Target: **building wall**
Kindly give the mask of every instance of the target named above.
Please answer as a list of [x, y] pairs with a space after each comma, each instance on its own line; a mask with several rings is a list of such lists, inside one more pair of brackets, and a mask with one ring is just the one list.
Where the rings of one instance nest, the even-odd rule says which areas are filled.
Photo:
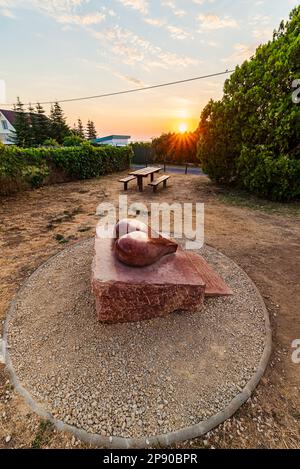
[[121, 146], [127, 146], [128, 144], [128, 140], [120, 139], [112, 139], [104, 142], [101, 142], [102, 145], [106, 145]]
[[[5, 144], [12, 144], [12, 143], [9, 139], [9, 137], [15, 129], [14, 128], [0, 111], [0, 141]], [[8, 127], [5, 130], [4, 126]], [[7, 123], [3, 125], [3, 122]]]

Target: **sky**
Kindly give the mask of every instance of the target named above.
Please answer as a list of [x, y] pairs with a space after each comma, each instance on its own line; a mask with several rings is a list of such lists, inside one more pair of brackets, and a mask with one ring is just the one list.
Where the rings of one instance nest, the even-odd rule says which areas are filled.
[[[15, 102], [18, 95], [22, 102], [50, 101], [113, 92], [178, 80], [230, 70], [251, 56], [259, 44], [269, 40], [282, 19], [287, 19], [292, 8], [299, 4], [298, 0], [84, 0], [0, 0], [0, 35], [1, 45], [0, 82], [4, 79], [6, 91], [6, 104]], [[131, 135], [134, 140], [145, 140], [169, 131], [175, 131], [185, 123], [190, 131], [197, 127], [202, 109], [211, 98], [221, 99], [225, 76], [127, 95], [63, 104], [64, 111], [71, 127], [79, 117], [85, 124], [89, 118], [94, 121], [99, 135], [122, 134]], [[50, 106], [44, 106], [48, 113]]]

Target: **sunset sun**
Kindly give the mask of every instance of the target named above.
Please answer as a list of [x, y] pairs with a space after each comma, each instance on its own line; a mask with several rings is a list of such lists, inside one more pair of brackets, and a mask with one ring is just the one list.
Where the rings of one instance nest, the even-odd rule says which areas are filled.
[[183, 122], [184, 123], [180, 123], [178, 128], [180, 133], [184, 134], [185, 133], [187, 132], [188, 128], [187, 124]]

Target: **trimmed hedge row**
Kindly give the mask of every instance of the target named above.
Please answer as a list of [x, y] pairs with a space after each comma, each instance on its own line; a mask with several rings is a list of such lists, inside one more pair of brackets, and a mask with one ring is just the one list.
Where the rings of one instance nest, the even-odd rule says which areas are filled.
[[85, 143], [80, 146], [72, 147], [62, 147], [54, 148], [44, 147], [23, 149], [15, 146], [5, 146], [0, 143], [0, 194], [8, 194], [26, 187], [37, 187], [50, 182], [56, 182], [56, 178], [60, 180], [79, 180], [92, 178], [111, 173], [128, 169], [130, 165], [130, 160], [132, 156], [132, 151], [130, 147], [119, 147], [107, 146], [95, 147], [88, 143]]

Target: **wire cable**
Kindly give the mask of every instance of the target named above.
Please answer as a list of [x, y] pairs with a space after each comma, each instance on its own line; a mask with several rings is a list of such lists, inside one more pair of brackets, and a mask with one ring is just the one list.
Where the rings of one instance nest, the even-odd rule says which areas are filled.
[[[54, 100], [50, 101], [27, 103], [23, 106], [35, 105], [39, 104], [44, 105], [50, 105], [56, 102], [59, 103], [64, 103], [80, 101], [98, 99], [115, 96], [127, 94], [149, 90], [181, 84], [205, 79], [220, 76], [234, 72], [234, 70], [227, 70], [226, 71], [213, 74], [205, 75], [191, 78], [187, 79], [164, 83], [154, 85], [150, 86], [120, 91], [102, 94], [82, 97], [78, 97], [66, 99]], [[12, 106], [15, 104], [6, 104], [6, 106]]]

